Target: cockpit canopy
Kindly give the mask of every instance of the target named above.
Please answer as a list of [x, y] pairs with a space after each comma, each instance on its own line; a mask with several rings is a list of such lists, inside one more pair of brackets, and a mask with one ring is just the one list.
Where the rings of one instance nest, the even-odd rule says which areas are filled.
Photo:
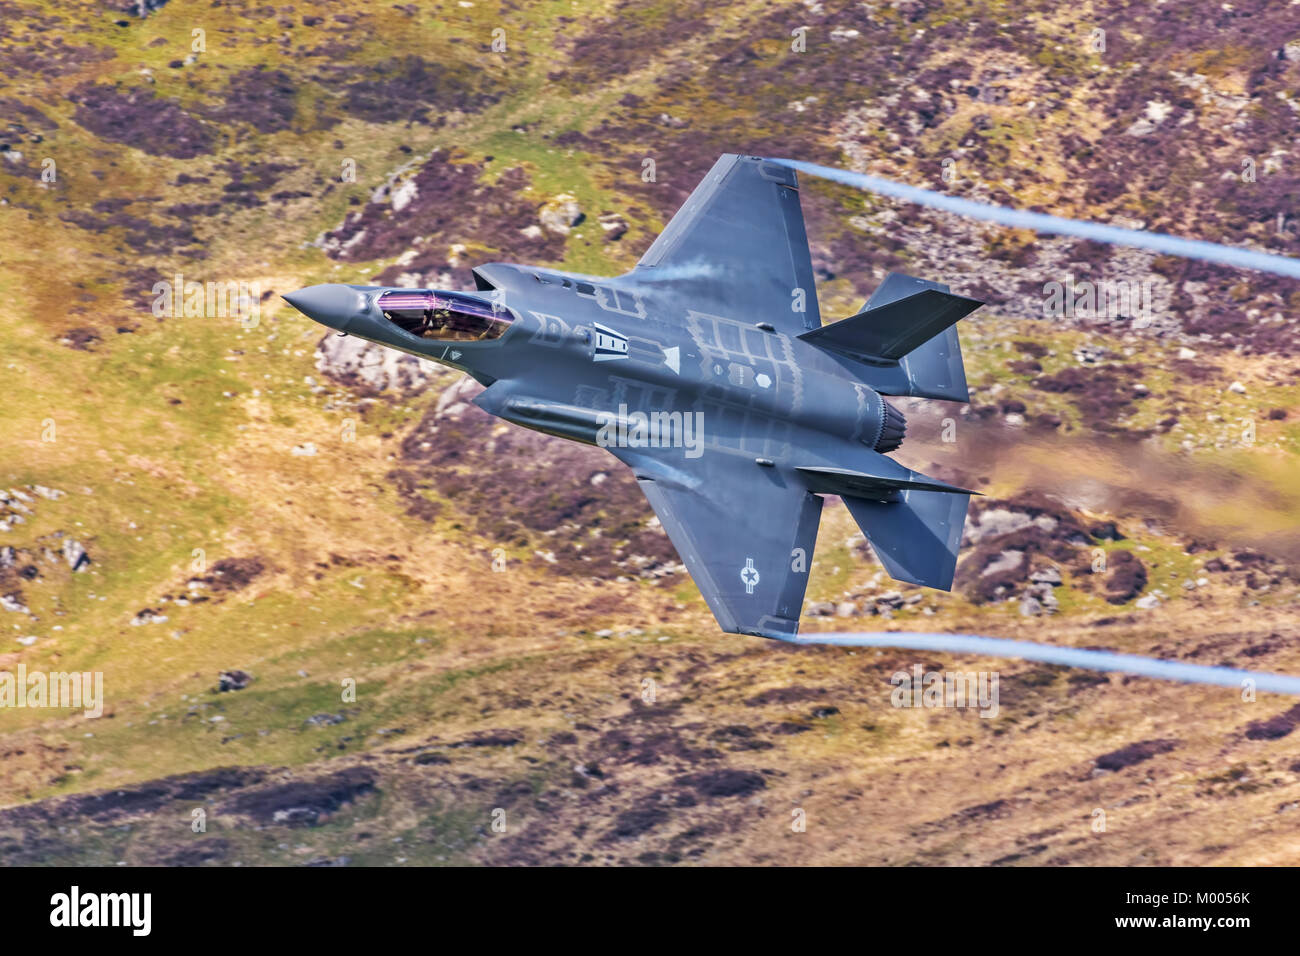
[[499, 338], [509, 327], [514, 315], [502, 307], [481, 297], [466, 293], [420, 290], [398, 290], [381, 293], [377, 306], [389, 320], [407, 332], [425, 339], [456, 341], [486, 341]]

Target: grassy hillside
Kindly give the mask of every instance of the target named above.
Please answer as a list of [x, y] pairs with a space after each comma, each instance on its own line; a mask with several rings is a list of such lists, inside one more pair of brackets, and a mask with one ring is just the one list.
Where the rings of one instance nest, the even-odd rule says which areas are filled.
[[[608, 275], [630, 268], [721, 151], [807, 158], [989, 201], [1297, 254], [1295, 122], [1300, 105], [1300, 32], [1283, 4], [1058, 3], [432, 3], [152, 4], [0, 1], [0, 373], [9, 400], [0, 437], [0, 670], [101, 670], [108, 701], [100, 720], [53, 710], [0, 708], [0, 859], [11, 863], [868, 862], [872, 863], [1294, 863], [1300, 768], [1291, 702], [1002, 662], [784, 646], [720, 634], [633, 481], [607, 455], [504, 425], [465, 405], [458, 375], [427, 368], [414, 388], [352, 375], [321, 357], [321, 332], [277, 295], [321, 280], [462, 287], [479, 261], [525, 261]], [[1300, 510], [1296, 285], [1280, 278], [995, 229], [814, 181], [802, 189], [826, 318], [851, 314], [890, 269], [934, 278], [990, 303], [962, 324], [971, 408], [909, 402], [905, 464], [980, 488], [952, 594], [900, 587], [885, 577], [842, 505], [828, 504], [810, 583], [805, 629], [953, 629], [1300, 674], [1295, 639]], [[916, 665], [1001, 672], [1001, 715], [892, 708], [889, 675]], [[1150, 282], [1154, 320], [1044, 317], [1044, 285], [1067, 277]], [[155, 313], [156, 284], [175, 278], [251, 288], [256, 316]], [[546, 227], [543, 213], [572, 197], [584, 216], [567, 233]], [[218, 692], [220, 672], [251, 675], [245, 688]]]

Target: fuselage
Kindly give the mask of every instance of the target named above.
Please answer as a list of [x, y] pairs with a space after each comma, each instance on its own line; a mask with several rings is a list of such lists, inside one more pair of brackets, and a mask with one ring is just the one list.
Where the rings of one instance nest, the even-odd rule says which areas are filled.
[[[887, 408], [880, 395], [857, 378], [853, 363], [767, 325], [724, 313], [726, 305], [696, 300], [676, 282], [640, 278], [636, 272], [607, 280], [511, 264], [489, 264], [474, 270], [480, 288], [474, 295], [496, 312], [500, 320], [478, 340], [463, 329], [450, 331], [419, 319], [419, 312], [395, 312], [405, 290], [347, 286], [312, 288], [350, 290], [352, 313], [326, 325], [466, 372], [488, 387], [477, 402], [489, 412], [521, 425], [588, 443], [636, 449], [638, 442], [672, 440], [673, 436], [647, 432], [645, 422], [676, 426], [689, 414], [700, 427], [696, 437], [703, 449], [747, 455], [764, 463], [787, 463], [798, 447], [799, 464], [814, 463], [828, 451], [815, 446], [834, 445], [840, 462], [844, 445], [871, 448], [880, 440]], [[803, 435], [817, 435], [811, 447]]]

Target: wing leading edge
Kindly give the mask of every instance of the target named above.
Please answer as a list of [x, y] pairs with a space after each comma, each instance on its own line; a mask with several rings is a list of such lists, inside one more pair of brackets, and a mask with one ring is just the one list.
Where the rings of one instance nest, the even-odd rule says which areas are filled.
[[690, 483], [665, 476], [663, 471], [640, 467], [643, 462], [629, 457], [624, 460], [631, 465], [643, 491], [721, 627], [726, 632], [781, 638], [796, 634], [816, 541], [823, 499], [809, 492], [801, 482], [774, 469], [757, 466], [752, 458], [712, 452], [696, 463]]
[[779, 331], [793, 336], [821, 326], [807, 237], [799, 200], [797, 176], [792, 170], [758, 158], [724, 153], [640, 260], [633, 274], [639, 281], [669, 280], [701, 311], [757, 322], [766, 321]]

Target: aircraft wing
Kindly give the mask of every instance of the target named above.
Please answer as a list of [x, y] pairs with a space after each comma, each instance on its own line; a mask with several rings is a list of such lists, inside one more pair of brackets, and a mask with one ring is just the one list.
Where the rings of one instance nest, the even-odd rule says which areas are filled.
[[634, 276], [639, 280], [673, 282], [685, 295], [688, 308], [748, 322], [768, 322], [777, 330], [793, 336], [822, 326], [795, 171], [757, 158], [724, 153], [637, 264]]
[[669, 467], [621, 449], [610, 449], [633, 468], [638, 482], [721, 627], [726, 632], [785, 638], [796, 633], [815, 545], [822, 502], [794, 478], [784, 476], [776, 469], [757, 465], [752, 457], [728, 454], [711, 449], [698, 459], [675, 462]]

